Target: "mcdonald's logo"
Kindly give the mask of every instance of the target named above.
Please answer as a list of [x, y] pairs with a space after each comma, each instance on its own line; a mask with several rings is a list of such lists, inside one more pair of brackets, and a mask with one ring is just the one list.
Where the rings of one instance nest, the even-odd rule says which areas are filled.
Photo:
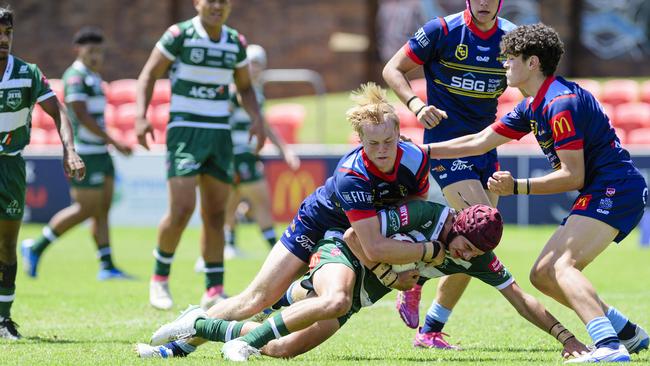
[[579, 196], [576, 200], [572, 208], [572, 210], [586, 210], [592, 198], [592, 194], [586, 194], [588, 195]]
[[282, 215], [288, 211], [294, 213], [298, 210], [303, 199], [313, 192], [318, 186], [312, 174], [308, 171], [303, 170], [295, 172], [287, 170], [280, 173], [275, 183], [272, 209], [275, 215]]
[[563, 111], [558, 113], [551, 118], [551, 125], [553, 136], [554, 141], [560, 141], [573, 136], [576, 134], [570, 111]]

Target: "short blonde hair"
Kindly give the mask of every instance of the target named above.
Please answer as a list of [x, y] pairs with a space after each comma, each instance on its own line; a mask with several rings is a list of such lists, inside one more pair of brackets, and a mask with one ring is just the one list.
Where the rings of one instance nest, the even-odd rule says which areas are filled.
[[393, 122], [395, 130], [399, 130], [399, 119], [395, 112], [394, 107], [388, 103], [386, 96], [386, 91], [373, 82], [369, 82], [365, 84], [362, 84], [360, 88], [351, 93], [350, 98], [357, 105], [347, 110], [346, 117], [354, 130], [362, 139], [363, 135], [363, 127], [369, 125], [378, 125], [387, 122]]

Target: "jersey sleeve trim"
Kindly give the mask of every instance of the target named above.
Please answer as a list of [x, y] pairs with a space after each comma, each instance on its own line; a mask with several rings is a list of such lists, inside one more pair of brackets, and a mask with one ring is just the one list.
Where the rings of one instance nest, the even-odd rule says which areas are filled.
[[65, 102], [85, 101], [88, 99], [88, 95], [86, 94], [80, 93], [76, 93], [74, 94], [69, 94], [65, 96]]
[[555, 147], [555, 150], [579, 150], [584, 148], [584, 143], [583, 139], [579, 139], [577, 140], [571, 141], [561, 145]]
[[500, 120], [494, 123], [490, 126], [494, 131], [500, 135], [513, 139], [519, 140], [524, 136], [528, 134], [528, 132], [523, 132], [515, 130], [508, 126]]
[[449, 31], [448, 32], [448, 27], [446, 22], [444, 18], [442, 17], [438, 17], [439, 22], [440, 21], [443, 31], [444, 35], [447, 36]]
[[508, 279], [503, 283], [494, 287], [498, 290], [502, 290], [511, 285], [515, 280], [513, 276], [511, 275], [509, 279]]
[[177, 58], [167, 50], [162, 43], [158, 42], [156, 44], [156, 48], [167, 58], [171, 61], [173, 61]]
[[411, 48], [408, 42], [403, 46], [403, 49], [406, 55], [414, 62], [419, 65], [423, 65], [424, 63], [415, 53]]
[[380, 229], [380, 231], [382, 236], [386, 237], [387, 233], [387, 212], [384, 210], [379, 213]]
[[339, 168], [338, 171], [343, 173], [350, 174], [363, 180], [367, 182], [369, 181], [369, 178], [365, 176], [358, 172], [348, 168]]
[[348, 218], [350, 222], [354, 222], [376, 216], [376, 211], [372, 210], [356, 210], [352, 209], [354, 210], [345, 211], [345, 213]]
[[41, 103], [43, 101], [55, 96], [55, 94], [54, 92], [50, 90], [49, 92], [45, 93], [45, 94], [38, 97], [36, 101], [37, 103]]

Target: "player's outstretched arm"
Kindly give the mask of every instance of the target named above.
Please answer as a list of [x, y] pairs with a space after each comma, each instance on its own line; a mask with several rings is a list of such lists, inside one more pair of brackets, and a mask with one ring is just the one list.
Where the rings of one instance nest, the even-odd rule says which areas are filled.
[[489, 126], [483, 130], [475, 134], [467, 135], [450, 140], [422, 145], [421, 148], [428, 153], [429, 157], [435, 159], [449, 159], [480, 155], [485, 153], [497, 147], [510, 141], [511, 139], [497, 133]]
[[64, 170], [67, 176], [80, 180], [85, 176], [85, 166], [83, 162], [76, 152], [73, 141], [72, 126], [67, 116], [67, 112], [65, 106], [61, 104], [55, 96], [53, 96], [38, 103], [42, 108], [54, 121], [63, 146], [63, 158]]
[[136, 118], [135, 127], [138, 143], [147, 149], [149, 148], [147, 143], [146, 136], [150, 135], [152, 139], [154, 138], [152, 125], [146, 119], [147, 109], [151, 100], [155, 81], [163, 76], [170, 67], [173, 61], [166, 56], [156, 47], [154, 47], [137, 80], [136, 89]]
[[563, 346], [562, 356], [566, 358], [571, 356], [575, 357], [588, 352], [587, 347], [582, 343], [567, 329], [535, 298], [521, 289], [516, 282], [512, 282], [510, 285], [500, 291], [507, 300], [513, 305], [520, 315], [539, 328], [555, 337]]

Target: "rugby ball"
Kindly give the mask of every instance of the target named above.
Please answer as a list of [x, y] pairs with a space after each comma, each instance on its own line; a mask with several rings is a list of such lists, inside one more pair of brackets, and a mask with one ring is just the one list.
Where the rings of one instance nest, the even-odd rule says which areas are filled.
[[[392, 264], [392, 268], [395, 272], [399, 273], [418, 268], [418, 262], [413, 263], [401, 264]], [[389, 237], [392, 239], [412, 243], [416, 243], [416, 240], [411, 236], [407, 234], [401, 233], [396, 233]]]

